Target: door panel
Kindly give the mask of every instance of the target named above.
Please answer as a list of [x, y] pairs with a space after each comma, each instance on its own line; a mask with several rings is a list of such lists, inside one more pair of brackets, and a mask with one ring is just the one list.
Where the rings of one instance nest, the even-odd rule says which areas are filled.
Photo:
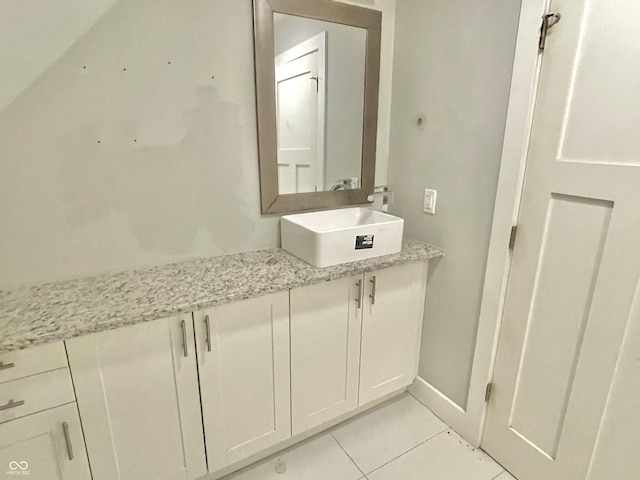
[[593, 290], [596, 284], [612, 208], [611, 203], [560, 195], [552, 195], [549, 204], [540, 253], [526, 330], [527, 343], [521, 357], [510, 420], [511, 428], [519, 435], [529, 441], [550, 458], [555, 458], [576, 368], [589, 315]]
[[362, 405], [407, 386], [413, 382], [417, 373], [417, 355], [421, 336], [427, 263], [418, 262], [365, 274], [362, 329], [359, 404]]
[[[204, 450], [192, 318], [188, 315], [145, 323], [77, 338], [66, 342], [70, 365], [94, 480], [191, 479], [207, 474]], [[183, 343], [182, 320], [185, 324], [186, 352]]]
[[361, 312], [356, 303], [359, 292], [358, 281], [363, 282], [362, 275], [294, 289], [290, 293], [291, 321], [291, 374], [292, 434], [296, 435], [358, 407], [358, 380], [359, 376]]
[[325, 114], [326, 62], [325, 33], [323, 32], [276, 56], [276, 106], [277, 112], [278, 178], [279, 194], [285, 194], [324, 191]]
[[614, 379], [609, 395], [593, 459], [591, 463], [587, 480], [633, 479], [637, 477], [640, 470], [640, 457], [638, 453], [637, 441], [640, 430], [640, 372], [639, 364], [640, 340], [640, 287], [636, 293], [631, 319], [628, 324], [624, 342], [619, 356]]
[[[25, 475], [34, 480], [91, 480], [82, 431], [75, 402], [0, 424], [0, 467], [3, 471], [12, 472], [11, 476], [21, 476]], [[65, 422], [68, 426], [70, 446], [73, 458], [69, 457], [63, 426]]]
[[[202, 405], [209, 471], [213, 472], [249, 456], [290, 437], [291, 433], [290, 420], [289, 314], [288, 292], [254, 298], [194, 313], [195, 320]], [[210, 333], [212, 351], [209, 351], [207, 338]]]
[[518, 237], [513, 256], [494, 375], [494, 393], [489, 408], [483, 447], [521, 480], [582, 480], [586, 479], [625, 329], [640, 275], [640, 223], [637, 216], [640, 211], [640, 142], [636, 127], [640, 122], [640, 71], [637, 67], [637, 32], [631, 25], [640, 23], [640, 6], [633, 0], [616, 1], [615, 8], [604, 2], [574, 2], [553, 0], [550, 11], [562, 13], [562, 21], [552, 28], [543, 59], [519, 219]]

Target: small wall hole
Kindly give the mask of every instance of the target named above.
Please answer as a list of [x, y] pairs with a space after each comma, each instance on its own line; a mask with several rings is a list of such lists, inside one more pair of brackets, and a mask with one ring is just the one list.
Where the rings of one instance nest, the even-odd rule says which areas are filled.
[[426, 125], [426, 115], [423, 113], [418, 113], [413, 119], [413, 125], [416, 130], [420, 130], [421, 131], [425, 129]]

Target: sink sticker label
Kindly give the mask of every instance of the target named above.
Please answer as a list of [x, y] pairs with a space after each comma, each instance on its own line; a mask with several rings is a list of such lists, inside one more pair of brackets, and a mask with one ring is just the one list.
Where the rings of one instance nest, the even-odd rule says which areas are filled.
[[374, 240], [374, 235], [357, 235], [356, 238], [355, 246], [355, 250], [366, 249], [371, 249], [373, 248]]

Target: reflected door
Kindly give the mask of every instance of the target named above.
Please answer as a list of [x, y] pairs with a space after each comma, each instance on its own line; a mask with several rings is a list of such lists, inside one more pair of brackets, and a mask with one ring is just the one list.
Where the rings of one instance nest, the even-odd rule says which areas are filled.
[[[640, 9], [637, 0], [619, 0], [613, 9], [607, 2], [576, 2], [565, 0], [552, 2], [551, 11], [561, 13], [562, 19], [550, 32], [542, 66], [519, 221], [519, 231], [512, 264], [494, 374], [494, 392], [490, 403], [483, 448], [521, 480], [596, 480], [589, 469], [625, 328], [629, 320], [640, 273], [640, 221], [640, 137], [636, 128], [640, 123], [640, 71], [637, 67], [637, 26], [640, 22]], [[637, 432], [621, 441], [637, 445]]]
[[288, 194], [324, 191], [324, 162], [325, 60], [324, 33], [302, 43], [276, 57], [276, 91], [278, 150], [278, 176], [279, 194]]

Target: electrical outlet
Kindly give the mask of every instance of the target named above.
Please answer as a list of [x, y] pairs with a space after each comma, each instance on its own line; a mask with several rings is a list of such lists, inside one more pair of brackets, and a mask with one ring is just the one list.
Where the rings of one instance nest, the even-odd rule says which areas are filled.
[[428, 214], [435, 215], [436, 211], [437, 191], [430, 189], [425, 189], [424, 193], [423, 208], [423, 212]]

